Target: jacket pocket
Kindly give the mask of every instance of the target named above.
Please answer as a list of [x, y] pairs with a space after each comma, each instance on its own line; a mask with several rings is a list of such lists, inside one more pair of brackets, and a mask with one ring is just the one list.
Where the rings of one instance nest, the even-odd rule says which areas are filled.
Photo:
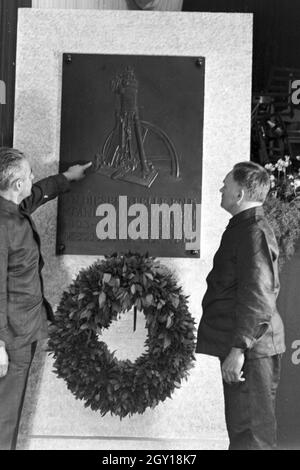
[[8, 323], [10, 328], [15, 336], [21, 336], [29, 333], [36, 322], [41, 310], [42, 300], [33, 299], [30, 306], [27, 302], [14, 303], [8, 302]]

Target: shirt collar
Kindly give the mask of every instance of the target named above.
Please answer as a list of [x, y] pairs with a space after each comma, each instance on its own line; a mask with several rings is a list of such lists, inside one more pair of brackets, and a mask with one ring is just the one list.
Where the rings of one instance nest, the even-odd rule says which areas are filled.
[[264, 217], [264, 210], [262, 206], [257, 206], [245, 210], [235, 215], [231, 218], [227, 227], [228, 228], [230, 228], [248, 219], [253, 218], [259, 218]]
[[17, 214], [20, 215], [19, 209], [19, 205], [10, 200], [8, 200], [0, 196], [0, 210], [13, 214]]

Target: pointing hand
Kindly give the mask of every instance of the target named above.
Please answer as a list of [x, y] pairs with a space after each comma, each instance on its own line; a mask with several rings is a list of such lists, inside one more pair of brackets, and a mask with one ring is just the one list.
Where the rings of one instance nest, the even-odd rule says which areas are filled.
[[92, 164], [92, 162], [88, 162], [87, 164], [81, 165], [79, 164], [69, 167], [67, 171], [62, 174], [70, 181], [76, 181], [80, 180], [85, 177], [85, 170], [91, 166]]

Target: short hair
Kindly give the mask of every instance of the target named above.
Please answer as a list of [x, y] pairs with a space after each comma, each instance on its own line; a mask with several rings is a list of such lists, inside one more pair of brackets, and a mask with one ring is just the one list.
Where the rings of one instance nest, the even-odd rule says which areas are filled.
[[4, 147], [0, 147], [0, 191], [7, 191], [11, 187], [12, 183], [16, 178], [22, 169], [22, 163], [26, 158], [24, 154], [18, 150], [13, 148]]
[[246, 161], [235, 164], [233, 168], [233, 177], [234, 181], [238, 183], [246, 192], [247, 199], [250, 201], [260, 202], [264, 202], [270, 189], [270, 178], [268, 173], [265, 168], [258, 164], [250, 161]]

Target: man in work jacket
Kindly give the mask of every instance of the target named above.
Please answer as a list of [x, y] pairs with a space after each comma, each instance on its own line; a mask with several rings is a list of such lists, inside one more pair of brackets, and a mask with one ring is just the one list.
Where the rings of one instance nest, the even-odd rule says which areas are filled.
[[220, 246], [214, 257], [213, 268], [207, 278], [207, 290], [202, 302], [203, 312], [198, 332], [197, 352], [219, 357], [221, 364], [225, 404], [225, 416], [231, 450], [275, 449], [276, 445], [275, 397], [280, 375], [281, 356], [285, 349], [283, 324], [276, 307], [276, 301], [279, 290], [278, 267], [278, 247], [274, 234], [265, 217], [262, 205], [269, 191], [270, 183], [267, 171], [259, 165], [252, 162], [243, 162], [235, 165], [232, 171], [228, 173], [223, 182], [221, 207], [233, 215], [222, 237]]
[[40, 239], [30, 214], [40, 206], [70, 189], [70, 181], [84, 178], [84, 172], [91, 164], [71, 166], [65, 173], [46, 178], [32, 185], [33, 175], [29, 162], [21, 151], [9, 148], [0, 148], [0, 449], [15, 449], [16, 445], [19, 424], [29, 371], [36, 347], [37, 341], [47, 337], [47, 320], [53, 320], [53, 313], [50, 305], [44, 296], [43, 281], [41, 275], [41, 271], [44, 265], [40, 249]]

